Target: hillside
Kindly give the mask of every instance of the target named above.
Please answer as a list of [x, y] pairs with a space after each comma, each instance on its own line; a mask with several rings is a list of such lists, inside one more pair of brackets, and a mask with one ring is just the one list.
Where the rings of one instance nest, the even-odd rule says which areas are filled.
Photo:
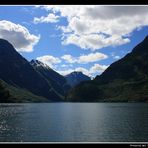
[[32, 93], [32, 94], [46, 98], [50, 101], [61, 101], [62, 99], [55, 91], [51, 85], [35, 70], [27, 60], [20, 55], [8, 41], [1, 39], [0, 40], [0, 79], [1, 79], [8, 84], [18, 89], [22, 89]]
[[51, 101], [41, 96], [34, 95], [34, 94], [24, 89], [18, 88], [15, 87], [1, 80], [0, 81], [0, 102], [3, 103], [26, 103], [31, 102], [29, 103], [34, 102], [49, 102]]
[[67, 101], [94, 102], [104, 101], [109, 102], [139, 102], [148, 101], [148, 59], [147, 61], [148, 53], [148, 37], [146, 37], [143, 41], [134, 48], [131, 53], [127, 54], [125, 57], [110, 65], [101, 75], [96, 77], [94, 80], [87, 82], [83, 82], [78, 85], [69, 92], [67, 96]]
[[75, 71], [65, 76], [66, 79], [68, 83], [71, 87], [73, 87], [80, 83], [80, 82], [87, 81], [91, 80], [90, 77], [89, 77], [81, 72], [75, 72]]
[[57, 94], [63, 98], [64, 98], [64, 96], [69, 89], [71, 88], [69, 84], [68, 86], [67, 80], [64, 78], [65, 77], [61, 75], [52, 69], [47, 65], [37, 60], [32, 60], [30, 63], [39, 74], [43, 76], [41, 77], [44, 77], [53, 88]]

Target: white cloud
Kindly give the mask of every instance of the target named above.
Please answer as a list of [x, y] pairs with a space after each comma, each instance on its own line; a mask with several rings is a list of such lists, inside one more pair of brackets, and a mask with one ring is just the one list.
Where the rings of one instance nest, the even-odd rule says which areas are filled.
[[59, 21], [58, 18], [60, 17], [52, 13], [49, 13], [48, 16], [41, 16], [40, 18], [36, 17], [34, 18], [34, 22], [35, 24], [40, 23], [55, 23]]
[[93, 51], [96, 51], [94, 50], [109, 46], [115, 46], [125, 44], [131, 41], [127, 38], [124, 39], [118, 36], [114, 35], [111, 36], [113, 37], [106, 38], [105, 35], [94, 34], [84, 35], [79, 36], [74, 34], [69, 35], [63, 42], [62, 40], [62, 43], [63, 45], [74, 44], [84, 49], [89, 49]]
[[73, 69], [69, 68], [71, 69], [60, 70], [56, 71], [62, 75], [64, 75], [64, 76], [71, 73], [71, 72], [78, 71], [76, 72], [81, 72], [86, 75], [90, 76], [89, 71], [86, 69], [82, 67], [78, 67]]
[[93, 73], [91, 74], [96, 73], [100, 73], [107, 69], [109, 67], [105, 65], [95, 64], [93, 64], [95, 65], [90, 68], [90, 73]]
[[87, 55], [81, 55], [78, 59], [78, 63], [85, 63], [83, 64], [87, 63], [99, 61], [104, 59], [108, 58], [108, 56], [102, 53], [96, 52], [98, 53], [91, 53]]
[[90, 71], [85, 68], [81, 67], [79, 67], [74, 70], [80, 72], [81, 72], [86, 75], [88, 76], [92, 76], [91, 75]]
[[83, 67], [78, 67], [73, 69], [69, 68], [71, 69], [59, 70], [58, 71], [59, 73], [63, 75], [66, 75], [72, 72], [76, 71], [81, 72], [86, 75], [90, 77], [93, 77], [95, 73], [97, 75], [102, 73], [102, 72], [108, 68], [109, 67], [105, 65], [95, 64], [89, 69], [87, 69]]
[[64, 5], [46, 5], [44, 6], [39, 6], [38, 8], [44, 9], [48, 11], [53, 11], [53, 13], [61, 12], [60, 13], [60, 15], [63, 17], [67, 17], [69, 19], [77, 15], [78, 12], [80, 12], [80, 7], [82, 9], [86, 6], [83, 6], [83, 8], [79, 5], [72, 5], [68, 6]]
[[111, 54], [112, 58], [116, 60], [120, 59], [122, 58], [118, 55], [116, 55], [113, 51]]
[[[94, 54], [85, 55], [84, 57], [84, 55], [79, 57], [79, 59], [72, 59], [74, 58], [70, 55], [64, 55], [64, 56], [60, 58], [62, 59], [49, 55], [41, 56], [42, 57], [37, 57], [37, 61], [38, 60], [46, 64], [50, 67], [56, 69], [56, 71], [63, 75], [66, 75], [74, 71], [76, 71], [84, 73], [84, 74], [89, 76], [92, 77], [92, 75], [97, 74], [99, 74], [105, 70], [108, 66], [105, 65], [95, 64], [91, 67], [89, 69], [83, 68], [85, 67], [81, 67], [71, 68], [74, 66], [70, 63], [73, 63], [77, 61], [78, 63], [82, 62], [83, 63], [91, 62], [95, 60], [90, 58], [94, 58], [95, 55], [97, 58], [96, 57], [96, 61], [98, 57], [99, 58], [100, 58], [100, 54], [96, 53], [96, 55]], [[71, 64], [65, 65], [67, 64], [61, 64], [61, 66], [60, 67], [55, 64], [62, 63], [61, 59], [68, 60], [67, 61]], [[71, 61], [72, 60], [74, 61]]]
[[66, 62], [71, 63], [75, 63], [76, 61], [76, 59], [70, 55], [65, 55], [60, 58], [64, 59]]
[[65, 70], [57, 70], [58, 73], [64, 76], [68, 74], [69, 74], [75, 70], [73, 69], [69, 69]]
[[[71, 64], [75, 63], [84, 64], [92, 62], [94, 62], [104, 59], [108, 58], [106, 57], [108, 56], [101, 53], [92, 53], [87, 55], [82, 55], [79, 57], [73, 57], [70, 55], [65, 55], [60, 58], [62, 59], [53, 56], [51, 55], [47, 55], [39, 57], [37, 57], [37, 61], [38, 60], [46, 64], [50, 67], [56, 69], [60, 74], [65, 75], [70, 73], [74, 71], [80, 71], [89, 76], [93, 75], [91, 74], [99, 73], [103, 71], [108, 67], [104, 65], [95, 64], [89, 69], [83, 68], [85, 67], [81, 67], [71, 68], [74, 66]], [[62, 61], [63, 58], [68, 64], [61, 64], [60, 67], [56, 65], [63, 62]], [[58, 70], [59, 68], [61, 69], [62, 67], [62, 70]]]
[[31, 34], [30, 33], [28, 30], [28, 29], [21, 25], [13, 23], [9, 21], [3, 20], [1, 20], [0, 23], [0, 38], [6, 39], [7, 40], [15, 47], [17, 51], [22, 52], [31, 52], [33, 51], [33, 47], [37, 44], [40, 38], [39, 34], [38, 36]]
[[121, 58], [121, 57], [117, 55], [118, 56], [114, 56], [114, 59], [118, 59], [117, 60]]
[[73, 44], [78, 46], [82, 48], [83, 49], [89, 49], [93, 51], [104, 47], [113, 46], [117, 46], [125, 44], [130, 42], [130, 40], [128, 35], [132, 33], [136, 28], [137, 30], [142, 27], [148, 25], [148, 6], [108, 6], [86, 5], [84, 6], [80, 5], [68, 6], [62, 5], [60, 6], [56, 5], [52, 6], [44, 6], [40, 8], [45, 9], [51, 13], [52, 12], [59, 15], [61, 17], [65, 17], [66, 19], [67, 17], [68, 25], [57, 27], [62, 30], [63, 34], [62, 42], [64, 45]]
[[37, 61], [38, 60], [46, 64], [51, 68], [54, 68], [56, 64], [61, 63], [61, 60], [58, 58], [54, 57], [50, 55], [44, 55], [46, 56], [37, 57]]
[[66, 68], [73, 67], [73, 66], [74, 65], [70, 64], [65, 65], [67, 64], [62, 64], [61, 66], [62, 68]]
[[63, 64], [60, 66], [64, 68], [65, 67], [67, 67], [67, 65]]
[[60, 58], [64, 59], [67, 63], [74, 63], [85, 64], [98, 61], [108, 58], [108, 56], [102, 53], [96, 52], [98, 53], [91, 53], [87, 55], [82, 55], [78, 57], [74, 57], [70, 55], [65, 55]]

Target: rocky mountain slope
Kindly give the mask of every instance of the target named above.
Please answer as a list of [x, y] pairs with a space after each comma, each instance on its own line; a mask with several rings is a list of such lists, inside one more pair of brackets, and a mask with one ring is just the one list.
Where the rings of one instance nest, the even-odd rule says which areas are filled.
[[62, 97], [64, 97], [65, 93], [71, 88], [69, 84], [68, 86], [67, 80], [64, 78], [65, 77], [61, 75], [52, 69], [47, 65], [37, 60], [32, 60], [30, 63], [39, 74], [40, 72], [40, 76], [41, 74], [43, 78], [47, 80], [49, 84], [53, 87], [57, 94], [58, 94]]
[[101, 101], [114, 102], [120, 102], [126, 101], [124, 102], [148, 101], [148, 35], [144, 40], [133, 49], [131, 53], [128, 54], [123, 58], [110, 65], [101, 75], [96, 77], [94, 80], [87, 82], [83, 82], [78, 85], [74, 88], [68, 93], [67, 98], [68, 101], [89, 102], [97, 102]]
[[73, 72], [65, 76], [66, 79], [69, 85], [72, 87], [76, 86], [78, 84], [83, 81], [87, 81], [91, 80], [90, 77], [89, 77], [85, 75], [81, 72]]
[[18, 88], [23, 89], [32, 93], [38, 96], [41, 96], [46, 98], [52, 101], [61, 101], [62, 99], [56, 92], [53, 88], [51, 84], [49, 84], [47, 80], [45, 80], [41, 74], [36, 71], [28, 61], [19, 54], [9, 42], [3, 39], [0, 39], [0, 79], [1, 79], [8, 84], [12, 85], [14, 87]]

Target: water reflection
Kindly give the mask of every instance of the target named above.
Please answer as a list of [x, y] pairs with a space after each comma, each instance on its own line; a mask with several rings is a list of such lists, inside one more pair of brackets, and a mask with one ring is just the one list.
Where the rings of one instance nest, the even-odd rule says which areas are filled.
[[47, 104], [41, 103], [43, 104], [0, 104], [0, 141], [14, 141], [12, 142], [21, 141], [26, 141], [30, 142], [39, 141], [43, 142], [66, 141], [77, 141], [90, 142], [88, 141], [102, 142], [106, 141], [109, 142], [116, 141], [114, 142], [131, 141], [142, 141], [148, 141], [148, 104], [140, 103], [51, 103]]

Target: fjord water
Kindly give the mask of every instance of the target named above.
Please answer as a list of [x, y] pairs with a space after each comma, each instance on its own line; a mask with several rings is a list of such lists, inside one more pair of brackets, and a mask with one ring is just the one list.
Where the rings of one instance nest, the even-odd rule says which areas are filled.
[[20, 142], [22, 141], [27, 142], [77, 142], [127, 142], [148, 142], [148, 103], [42, 103], [40, 104], [0, 104], [0, 142]]

